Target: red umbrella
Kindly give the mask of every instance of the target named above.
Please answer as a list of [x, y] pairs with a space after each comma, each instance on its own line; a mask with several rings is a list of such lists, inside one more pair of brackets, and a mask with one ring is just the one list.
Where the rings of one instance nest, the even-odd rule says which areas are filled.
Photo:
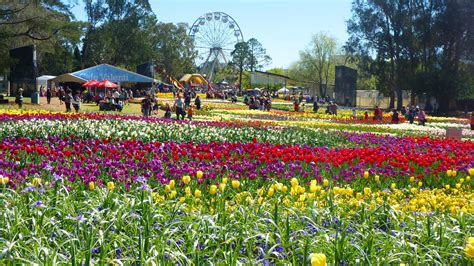
[[99, 83], [98, 83], [97, 87], [110, 88], [118, 88], [118, 85], [114, 83], [107, 80], [105, 80], [103, 81]]
[[96, 80], [92, 80], [87, 82], [83, 84], [82, 83], [82, 87], [97, 87], [99, 83], [100, 82]]

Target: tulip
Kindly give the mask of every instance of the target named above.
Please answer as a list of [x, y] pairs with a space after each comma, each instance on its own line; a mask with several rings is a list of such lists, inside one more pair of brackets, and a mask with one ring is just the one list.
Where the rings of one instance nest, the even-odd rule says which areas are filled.
[[182, 179], [183, 182], [186, 186], [190, 181], [191, 180], [190, 176], [186, 175], [188, 176], [183, 176]]
[[210, 193], [211, 195], [215, 195], [217, 192], [217, 186], [215, 185], [211, 185], [210, 188]]
[[198, 179], [202, 179], [203, 173], [203, 172], [199, 170], [199, 171], [196, 172], [196, 176]]
[[223, 184], [227, 184], [228, 180], [228, 178], [226, 177], [224, 178], [222, 178], [222, 182]]
[[33, 178], [32, 183], [33, 186], [37, 186], [35, 187], [41, 186], [41, 179], [39, 178]]
[[449, 184], [444, 187], [448, 190], [449, 188], [450, 190], [450, 185]]
[[396, 183], [392, 183], [391, 185], [391, 189], [394, 190], [396, 187]]
[[418, 185], [420, 188], [423, 184], [423, 182], [419, 181], [418, 184]]
[[94, 182], [90, 181], [92, 182], [89, 182], [88, 187], [89, 185], [89, 190], [92, 191], [95, 189], [95, 185]]
[[452, 175], [453, 177], [457, 176], [457, 171], [456, 170], [452, 170]]
[[410, 182], [414, 182], [415, 181], [415, 177], [413, 176], [410, 177]]
[[310, 256], [310, 258], [311, 266], [325, 266], [327, 265], [326, 260], [326, 256], [324, 254], [320, 253], [312, 253]]
[[169, 195], [169, 199], [174, 199], [176, 197], [177, 193], [174, 189], [173, 191], [171, 191]]
[[368, 171], [364, 171], [363, 176], [365, 179], [368, 179], [369, 175], [369, 172]]
[[274, 188], [269, 188], [267, 194], [268, 197], [272, 197], [274, 194]]
[[9, 183], [9, 179], [8, 177], [4, 177], [0, 175], [0, 184], [3, 185], [7, 185]]
[[171, 189], [170, 185], [165, 185], [165, 191], [169, 192]]
[[468, 171], [469, 175], [470, 176], [474, 176], [474, 168], [470, 168]]
[[288, 187], [285, 185], [283, 185], [282, 190], [285, 194], [288, 190]]
[[451, 171], [450, 169], [446, 171], [447, 176], [450, 177], [451, 177], [453, 173], [452, 174], [452, 169]]
[[298, 179], [294, 178], [292, 178], [290, 182], [293, 188], [294, 187], [295, 187], [299, 185], [299, 183]]
[[185, 190], [185, 194], [190, 195], [191, 193], [191, 189], [188, 187], [186, 187]]
[[465, 180], [468, 182], [470, 181], [471, 177], [469, 176], [467, 176]]
[[223, 192], [224, 192], [225, 189], [227, 184], [225, 183], [221, 183], [220, 182], [219, 187], [222, 193]]
[[175, 180], [170, 180], [169, 185], [172, 190], [175, 186]]
[[371, 188], [367, 187], [365, 187], [364, 190], [363, 189], [365, 195], [370, 195], [371, 193]]
[[458, 183], [455, 185], [457, 189], [461, 188], [461, 184], [459, 183]]
[[327, 187], [329, 185], [329, 181], [326, 179], [323, 180], [323, 185]]
[[240, 187], [240, 181], [236, 180], [233, 180], [232, 182], [232, 186], [235, 190], [236, 189]]
[[194, 195], [196, 198], [200, 198], [201, 196], [201, 191], [198, 189], [196, 189], [194, 193]]
[[114, 190], [115, 187], [114, 182], [110, 181], [107, 183], [107, 188], [110, 190]]

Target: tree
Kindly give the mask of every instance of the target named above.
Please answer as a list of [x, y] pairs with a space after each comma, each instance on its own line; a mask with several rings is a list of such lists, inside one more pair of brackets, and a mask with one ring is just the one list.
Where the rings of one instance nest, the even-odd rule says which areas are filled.
[[347, 52], [356, 54], [361, 60], [359, 66], [371, 74], [376, 75], [379, 90], [390, 92], [392, 108], [396, 94], [397, 98], [397, 109], [402, 107], [402, 90], [412, 90], [412, 95], [425, 93], [435, 97], [440, 105], [440, 109], [444, 111], [448, 109], [451, 102], [459, 97], [462, 87], [461, 74], [466, 68], [462, 68], [462, 59], [468, 57], [473, 51], [474, 20], [472, 16], [474, 12], [474, 4], [470, 1], [433, 1], [427, 0], [407, 1], [354, 0], [352, 7], [353, 16], [348, 23], [348, 32], [350, 37], [346, 45]]
[[84, 43], [82, 53], [82, 63], [84, 67], [95, 65], [101, 63], [107, 63], [115, 65], [120, 65], [132, 70], [139, 64], [145, 62], [154, 57], [152, 39], [155, 28], [157, 23], [156, 18], [147, 0], [123, 0], [119, 1], [113, 0], [84, 0], [89, 24], [86, 34], [83, 41]]
[[33, 44], [37, 45], [38, 55], [40, 61], [43, 53], [49, 49], [51, 51], [58, 42], [74, 42], [74, 40], [79, 35], [81, 23], [73, 21], [73, 16], [69, 10], [69, 6], [60, 0], [53, 1], [43, 0], [37, 0], [33, 1], [13, 1], [7, 5], [0, 6], [0, 73], [9, 68], [14, 62], [10, 61], [8, 53], [9, 49]]
[[186, 73], [190, 73], [195, 71], [194, 61], [196, 54], [193, 48], [193, 39], [187, 35], [187, 25], [185, 24], [159, 23], [155, 28], [152, 40], [153, 48], [155, 51], [157, 60], [161, 63], [169, 76], [174, 77], [179, 77]]
[[231, 52], [232, 60], [231, 64], [235, 65], [238, 68], [239, 72], [239, 88], [242, 89], [242, 81], [243, 73], [247, 68], [249, 64], [248, 62], [249, 52], [249, 47], [247, 43], [245, 42], [240, 42], [235, 45], [235, 49]]
[[320, 96], [325, 97], [330, 80], [333, 80], [336, 62], [337, 44], [335, 38], [323, 33], [319, 33], [314, 35], [313, 36], [311, 41], [306, 49], [300, 52], [299, 60], [291, 66], [291, 74], [297, 79], [307, 81], [319, 87]]
[[247, 57], [248, 62], [249, 70], [253, 72], [253, 71], [262, 69], [264, 67], [270, 64], [272, 60], [270, 56], [266, 54], [266, 49], [264, 49], [262, 45], [257, 39], [253, 38], [252, 38], [247, 41], [248, 51], [248, 59]]

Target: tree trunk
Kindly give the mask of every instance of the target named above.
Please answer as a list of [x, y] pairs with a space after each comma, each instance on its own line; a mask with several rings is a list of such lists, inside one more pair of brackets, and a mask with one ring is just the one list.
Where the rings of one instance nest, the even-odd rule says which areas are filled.
[[397, 110], [401, 110], [403, 105], [403, 93], [401, 89], [399, 88], [397, 88]]
[[390, 96], [389, 109], [394, 109], [395, 94], [393, 90], [390, 92]]
[[239, 77], [239, 87], [241, 93], [242, 91], [242, 84], [243, 68], [241, 67], [238, 69], [240, 70]]

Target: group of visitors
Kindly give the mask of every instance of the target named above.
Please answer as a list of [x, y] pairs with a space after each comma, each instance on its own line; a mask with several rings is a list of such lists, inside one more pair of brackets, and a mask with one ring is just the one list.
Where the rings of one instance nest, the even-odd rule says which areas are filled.
[[403, 106], [400, 112], [409, 122], [411, 124], [413, 124], [416, 117], [418, 118], [418, 124], [424, 126], [427, 121], [426, 116], [426, 115], [423, 109], [418, 106], [414, 107], [416, 106], [407, 107]]
[[249, 106], [249, 110], [255, 110], [270, 111], [272, 103], [271, 97], [261, 96], [253, 96], [245, 95], [244, 98], [244, 103]]
[[[164, 107], [162, 108], [165, 113], [163, 118], [171, 119], [172, 115], [172, 110], [175, 110], [177, 120], [184, 120], [186, 116], [191, 121], [193, 116], [194, 110], [194, 106], [199, 110], [201, 109], [201, 100], [199, 95], [193, 94], [189, 91], [188, 91], [183, 94], [184, 98], [177, 92], [176, 97], [172, 108], [169, 103], [166, 103]], [[152, 110], [157, 111], [160, 107], [155, 97], [151, 96], [147, 93], [141, 103], [142, 112], [145, 117], [151, 116]], [[193, 95], [196, 96], [194, 100], [194, 105], [192, 105], [191, 102]]]

